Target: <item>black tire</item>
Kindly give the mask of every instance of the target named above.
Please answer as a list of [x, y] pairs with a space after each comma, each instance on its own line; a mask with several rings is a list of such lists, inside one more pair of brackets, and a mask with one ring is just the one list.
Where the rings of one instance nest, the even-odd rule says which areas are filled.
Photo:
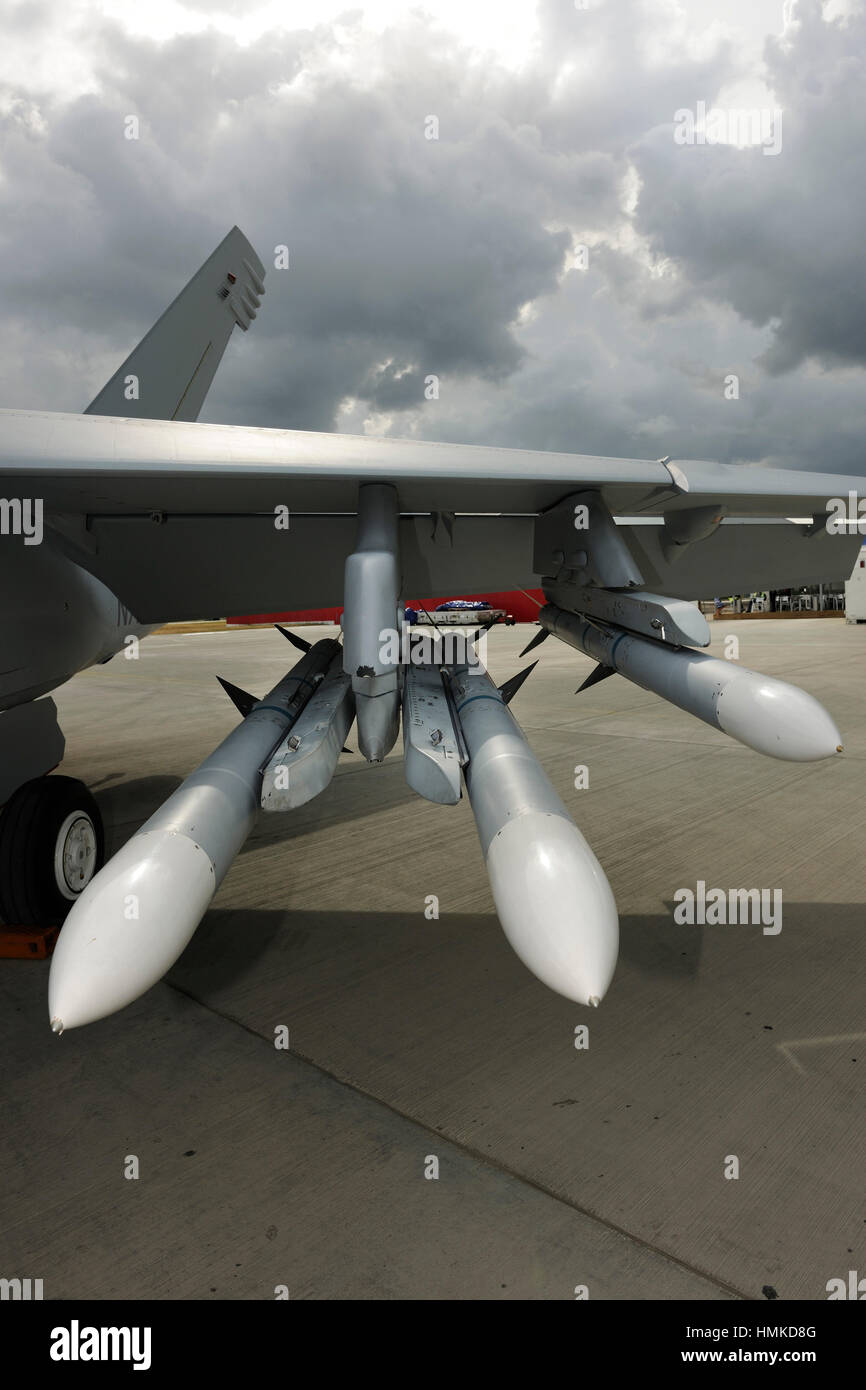
[[[17, 789], [0, 814], [0, 917], [8, 926], [47, 926], [62, 923], [77, 897], [104, 862], [104, 834], [101, 816], [93, 796], [82, 782], [62, 776], [46, 776], [29, 781]], [[78, 848], [84, 856], [78, 864], [62, 854], [65, 846], [71, 853]]]

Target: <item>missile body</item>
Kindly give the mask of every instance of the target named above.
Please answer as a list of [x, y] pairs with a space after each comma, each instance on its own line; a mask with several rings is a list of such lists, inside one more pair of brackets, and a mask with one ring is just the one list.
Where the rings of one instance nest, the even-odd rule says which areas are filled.
[[336, 656], [329, 670], [295, 722], [273, 752], [264, 770], [261, 791], [261, 808], [267, 812], [283, 812], [303, 806], [327, 787], [331, 780], [355, 714], [354, 696], [350, 677], [343, 673], [340, 660]]
[[452, 714], [452, 702], [440, 664], [409, 664], [404, 667], [403, 700], [403, 716], [404, 766], [407, 783], [417, 794], [434, 803], [455, 805], [461, 798], [461, 768], [466, 760], [459, 729]]
[[600, 627], [550, 604], [539, 612], [540, 624], [568, 644], [648, 690], [757, 751], [787, 761], [814, 761], [841, 751], [841, 736], [833, 720], [815, 698], [794, 686], [744, 668], [737, 663], [634, 634], [613, 626]]
[[252, 707], [244, 719], [91, 881], [74, 905], [60, 933], [53, 956], [49, 982], [49, 1016], [55, 1032], [92, 1022], [126, 1006], [158, 981], [186, 947], [225, 874], [255, 823], [261, 792], [263, 765], [317, 688], [341, 647], [329, 638], [314, 645], [279, 684]]
[[512, 947], [527, 967], [551, 989], [579, 1003], [598, 1005], [614, 974], [618, 950], [618, 915], [611, 888], [599, 863], [546, 776], [495, 684], [481, 666], [455, 673], [450, 679], [455, 712], [470, 759], [463, 771], [500, 922]]

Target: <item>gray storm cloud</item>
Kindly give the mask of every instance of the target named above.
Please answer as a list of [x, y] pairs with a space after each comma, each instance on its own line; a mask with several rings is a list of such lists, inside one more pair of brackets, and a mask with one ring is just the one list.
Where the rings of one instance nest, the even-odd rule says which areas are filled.
[[[290, 247], [290, 269], [269, 271], [267, 299], [251, 334], [226, 355], [204, 418], [314, 429], [377, 427], [395, 434], [637, 456], [717, 457], [855, 470], [862, 465], [864, 333], [859, 247], [863, 192], [865, 16], [826, 23], [817, 4], [801, 4], [784, 38], [767, 43], [765, 79], [784, 114], [784, 146], [777, 158], [727, 146], [683, 147], [672, 139], [675, 110], [719, 101], [741, 75], [736, 48], [723, 36], [695, 51], [664, 39], [669, 8], [630, 0], [579, 10], [570, 1], [546, 0], [539, 8], [539, 41], [515, 72], [471, 51], [420, 15], [408, 16], [379, 36], [364, 31], [358, 19], [266, 34], [244, 48], [214, 29], [157, 42], [95, 18], [77, 40], [92, 61], [95, 91], [71, 100], [27, 82], [26, 45], [49, 41], [36, 12], [12, 38], [22, 48], [21, 77], [0, 99], [0, 244], [3, 254], [2, 403], [80, 410], [234, 221], [242, 226], [269, 265], [279, 244]], [[732, 372], [740, 379], [738, 400], [725, 399], [724, 384]], [[140, 119], [139, 140], [124, 140], [124, 118]], [[587, 269], [574, 267], [574, 245], [589, 247]], [[423, 383], [435, 373], [440, 397], [426, 401]], [[424, 138], [430, 115], [439, 119], [439, 139]]]
[[782, 148], [777, 156], [766, 157], [761, 149], [741, 150], [722, 145], [687, 148], [672, 145], [667, 129], [655, 130], [631, 151], [642, 185], [635, 223], [655, 254], [673, 259], [695, 291], [732, 307], [747, 321], [773, 332], [763, 361], [772, 373], [786, 372], [812, 357], [825, 365], [866, 363], [866, 280], [863, 273], [863, 228], [866, 211], [866, 15], [861, 9], [846, 20], [823, 21], [819, 0], [810, 0], [796, 9], [799, 21], [788, 42], [769, 40], [766, 49], [767, 78], [782, 117]]

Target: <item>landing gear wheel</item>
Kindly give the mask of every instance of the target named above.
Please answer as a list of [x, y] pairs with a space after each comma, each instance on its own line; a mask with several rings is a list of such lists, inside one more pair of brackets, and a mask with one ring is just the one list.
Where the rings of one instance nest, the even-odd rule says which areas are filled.
[[82, 782], [62, 776], [46, 776], [24, 783], [11, 797], [0, 815], [0, 918], [9, 926], [45, 926], [60, 924], [104, 861], [104, 835], [101, 816], [93, 796]]

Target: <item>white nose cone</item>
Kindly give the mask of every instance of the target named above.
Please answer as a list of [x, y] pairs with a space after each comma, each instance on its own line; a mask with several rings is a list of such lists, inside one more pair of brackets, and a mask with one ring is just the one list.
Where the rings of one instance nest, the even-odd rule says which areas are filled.
[[49, 977], [49, 1016], [53, 1030], [58, 1033], [98, 1020], [126, 1006], [159, 980], [179, 956], [193, 934], [215, 891], [214, 867], [204, 850], [184, 835], [155, 830], [134, 836], [100, 871], [75, 903], [58, 937]]
[[717, 706], [717, 715], [720, 726], [726, 733], [761, 753], [790, 761], [813, 761], [830, 757], [841, 750], [841, 736], [833, 718], [815, 698], [797, 687], [756, 673], [743, 671], [737, 679], [731, 681], [720, 694]]
[[610, 885], [595, 855], [574, 824], [560, 816], [532, 810], [507, 822], [493, 839], [488, 850], [487, 867], [498, 915], [510, 944], [528, 969], [552, 990], [579, 1003], [596, 1006], [604, 996], [614, 975], [619, 945], [618, 914]]

